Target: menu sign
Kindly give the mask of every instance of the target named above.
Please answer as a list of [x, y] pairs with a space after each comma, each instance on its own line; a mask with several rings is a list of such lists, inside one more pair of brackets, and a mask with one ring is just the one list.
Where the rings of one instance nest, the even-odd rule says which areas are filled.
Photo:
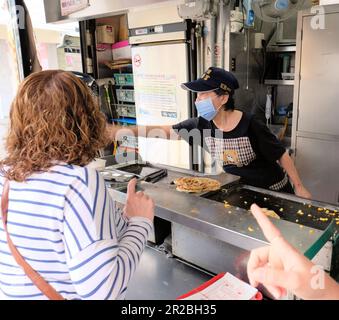
[[89, 6], [89, 0], [60, 0], [61, 14], [61, 16], [66, 16], [70, 15], [70, 14], [81, 10]]

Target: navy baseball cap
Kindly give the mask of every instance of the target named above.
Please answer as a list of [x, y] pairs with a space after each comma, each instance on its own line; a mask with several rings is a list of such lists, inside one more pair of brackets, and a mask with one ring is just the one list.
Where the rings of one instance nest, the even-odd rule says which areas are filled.
[[239, 84], [237, 79], [232, 73], [225, 70], [221, 68], [214, 67], [210, 67], [202, 76], [202, 77], [196, 80], [190, 82], [184, 83], [181, 86], [183, 89], [188, 90], [195, 92], [204, 92], [213, 91], [219, 89], [221, 89], [231, 94], [237, 89], [239, 88]]

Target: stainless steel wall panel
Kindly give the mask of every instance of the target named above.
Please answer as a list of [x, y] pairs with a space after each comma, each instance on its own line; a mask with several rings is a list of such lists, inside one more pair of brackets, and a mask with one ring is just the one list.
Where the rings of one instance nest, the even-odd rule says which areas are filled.
[[339, 21], [339, 14], [327, 14], [325, 17], [326, 29], [314, 29], [312, 22], [313, 17], [303, 17], [303, 30], [301, 50], [300, 85], [299, 98], [299, 108], [298, 131], [315, 132], [323, 134], [339, 135], [339, 127], [338, 123], [339, 115], [338, 101], [339, 99], [338, 90], [333, 90], [338, 87], [339, 79], [339, 43], [338, 39]]

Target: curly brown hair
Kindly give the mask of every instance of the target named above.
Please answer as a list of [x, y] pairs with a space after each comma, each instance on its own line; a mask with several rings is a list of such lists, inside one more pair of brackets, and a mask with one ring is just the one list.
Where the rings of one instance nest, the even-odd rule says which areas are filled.
[[34, 73], [26, 78], [20, 86], [17, 94], [11, 106], [10, 117], [10, 128], [6, 143], [8, 155], [0, 164], [0, 172], [10, 180], [23, 181], [34, 172], [46, 171], [58, 162], [64, 162], [81, 166], [86, 165], [95, 158], [100, 148], [105, 147], [108, 143], [105, 131], [106, 120], [104, 116], [100, 111], [98, 104], [88, 87], [81, 80], [71, 73], [60, 70], [50, 70]]

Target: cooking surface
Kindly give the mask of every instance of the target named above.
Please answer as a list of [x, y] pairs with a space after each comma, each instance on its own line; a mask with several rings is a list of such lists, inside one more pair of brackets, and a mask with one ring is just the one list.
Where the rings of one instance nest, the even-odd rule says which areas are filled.
[[274, 196], [249, 189], [242, 185], [238, 185], [228, 188], [230, 189], [224, 188], [219, 191], [211, 192], [201, 197], [220, 202], [225, 203], [225, 207], [232, 206], [241, 208], [246, 210], [250, 209], [251, 204], [255, 203], [259, 206], [273, 211], [280, 216], [281, 219], [324, 231], [326, 228], [333, 219], [338, 219], [335, 221], [339, 221], [339, 214], [336, 210], [332, 210], [322, 207], [318, 207], [310, 204], [302, 203]]
[[[148, 182], [157, 184], [170, 190], [176, 190], [176, 186], [174, 183], [175, 179], [186, 176], [198, 176], [211, 178], [219, 181], [222, 186], [232, 183], [239, 180], [239, 177], [227, 174], [215, 175], [208, 175], [184, 169], [169, 167], [170, 166], [155, 165], [148, 163], [131, 163], [127, 165], [117, 165], [105, 168], [105, 170], [101, 172], [111, 188], [125, 192], [127, 191], [127, 184], [130, 179], [136, 176], [140, 179], [148, 176], [155, 179], [145, 180]], [[118, 174], [119, 174], [126, 179], [121, 181], [121, 178], [115, 178], [113, 177]], [[207, 192], [202, 192], [200, 193], [189, 193], [192, 195], [199, 196]], [[142, 186], [138, 183], [137, 190], [143, 190]], [[105, 178], [105, 172], [109, 172]]]
[[144, 177], [155, 173], [160, 171], [161, 169], [149, 166], [150, 165], [142, 164], [134, 164], [119, 168], [120, 171], [122, 171], [138, 175]]
[[107, 167], [103, 170], [100, 171], [101, 175], [103, 176], [106, 181], [107, 185], [112, 188], [119, 190], [126, 190], [128, 182], [135, 177], [138, 179], [144, 179], [144, 180], [152, 183], [156, 182], [163, 177], [167, 175], [167, 171], [163, 169], [157, 168], [147, 164], [137, 164], [139, 163], [122, 166], [113, 166]]

